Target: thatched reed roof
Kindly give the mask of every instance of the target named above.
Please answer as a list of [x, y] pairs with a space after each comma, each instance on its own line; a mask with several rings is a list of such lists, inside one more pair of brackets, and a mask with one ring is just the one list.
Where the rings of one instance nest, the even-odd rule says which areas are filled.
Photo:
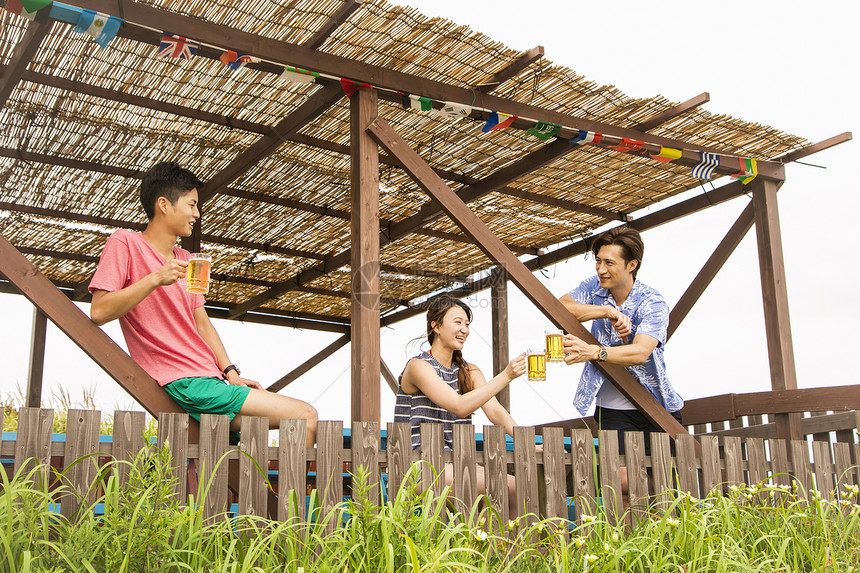
[[[177, 160], [207, 182], [217, 176], [266, 132], [326, 87], [283, 80], [281, 64], [265, 61], [231, 72], [216, 57], [231, 45], [203, 46], [192, 60], [155, 59], [157, 32], [128, 24], [105, 50], [64, 22], [55, 21], [0, 112], [0, 233], [21, 249], [58, 285], [83, 292], [107, 236], [118, 226], [138, 228], [146, 222], [136, 198], [139, 174], [158, 160]], [[202, 249], [212, 254], [218, 279], [209, 298], [212, 305], [229, 308], [349, 248], [349, 100], [343, 97], [204, 204]], [[579, 237], [608, 222], [700, 185], [687, 165], [658, 163], [649, 158], [585, 145], [508, 183], [508, 188], [486, 194], [469, 205], [503, 241], [528, 254]], [[474, 30], [378, 0], [365, 1], [320, 44], [318, 51], [462, 88], [474, 88], [522, 55]], [[512, 128], [483, 134], [485, 93], [475, 89], [471, 118], [449, 119], [403, 107], [393, 90], [380, 90], [380, 113], [456, 190], [494, 173], [547, 144], [524, 132], [534, 121], [522, 119]], [[543, 57], [491, 90], [494, 97], [621, 128], [631, 128], [677, 105], [661, 97], [631, 98], [612, 86], [601, 86]], [[463, 233], [444, 216], [382, 247], [383, 314], [493, 266], [477, 248], [450, 235]], [[291, 44], [307, 43], [345, 3], [341, 0], [161, 2], [145, 4]], [[745, 157], [771, 160], [808, 143], [803, 139], [766, 126], [695, 108], [648, 131], [649, 135]], [[303, 283], [263, 305], [279, 314], [336, 320], [349, 318], [349, 266], [342, 266]], [[382, 231], [418, 211], [429, 200], [401, 169], [383, 161], [380, 174]], [[30, 22], [0, 10], [0, 62], [9, 66]], [[78, 0], [76, 5], [119, 6], [117, 2]], [[173, 33], [172, 22], [165, 17], [163, 29]]]

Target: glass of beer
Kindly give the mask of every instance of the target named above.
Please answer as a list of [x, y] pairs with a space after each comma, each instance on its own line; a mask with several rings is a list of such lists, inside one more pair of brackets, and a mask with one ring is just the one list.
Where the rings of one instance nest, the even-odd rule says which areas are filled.
[[563, 344], [563, 331], [555, 329], [553, 330], [545, 330], [546, 340], [546, 362], [563, 362], [564, 355]]
[[192, 253], [189, 262], [187, 269], [187, 292], [194, 294], [207, 294], [209, 290], [210, 281], [211, 259], [210, 255], [201, 253]]
[[544, 349], [527, 349], [527, 356], [528, 381], [546, 381], [546, 354]]

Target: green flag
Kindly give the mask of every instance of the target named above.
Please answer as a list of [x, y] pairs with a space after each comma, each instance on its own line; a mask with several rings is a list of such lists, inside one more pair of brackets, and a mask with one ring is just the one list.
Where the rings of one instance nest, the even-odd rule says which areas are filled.
[[547, 122], [539, 121], [536, 126], [533, 127], [526, 131], [526, 133], [534, 136], [543, 141], [546, 141], [559, 133], [562, 127], [561, 125]]

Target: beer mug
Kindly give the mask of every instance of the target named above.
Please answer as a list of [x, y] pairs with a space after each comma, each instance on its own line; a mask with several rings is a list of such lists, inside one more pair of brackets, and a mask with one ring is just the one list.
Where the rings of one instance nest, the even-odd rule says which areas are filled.
[[546, 381], [546, 354], [544, 349], [529, 349], [527, 352], [528, 381]]
[[187, 284], [186, 286], [187, 292], [194, 294], [208, 294], [210, 282], [211, 255], [200, 253], [192, 253], [188, 262], [187, 273]]
[[563, 331], [559, 330], [546, 330], [546, 362], [563, 362], [564, 355], [563, 342]]

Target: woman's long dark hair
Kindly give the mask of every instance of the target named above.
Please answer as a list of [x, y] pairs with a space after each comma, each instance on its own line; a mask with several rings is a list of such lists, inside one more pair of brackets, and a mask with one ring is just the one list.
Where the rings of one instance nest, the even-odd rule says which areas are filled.
[[[463, 302], [451, 297], [443, 296], [433, 300], [427, 311], [427, 327], [426, 329], [428, 342], [432, 345], [435, 338], [434, 326], [441, 325], [445, 315], [452, 307], [459, 307], [463, 309], [468, 319], [471, 323], [472, 317], [472, 313], [470, 308]], [[458, 350], [454, 350], [452, 358], [452, 363], [458, 367], [458, 385], [460, 394], [465, 394], [473, 389], [473, 383], [468, 366], [462, 356], [462, 352]]]

